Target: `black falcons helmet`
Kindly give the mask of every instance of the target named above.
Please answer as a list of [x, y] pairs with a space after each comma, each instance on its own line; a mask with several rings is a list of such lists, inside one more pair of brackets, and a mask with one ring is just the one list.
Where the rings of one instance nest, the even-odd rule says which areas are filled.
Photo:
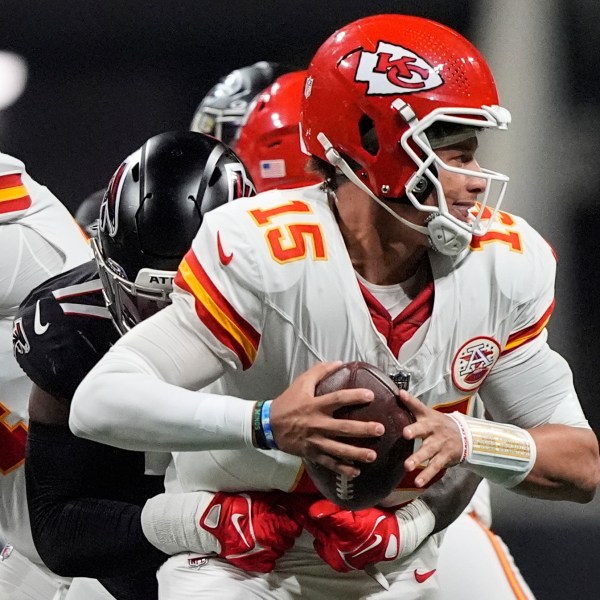
[[98, 236], [92, 242], [108, 307], [120, 332], [124, 333], [140, 321], [168, 304], [173, 280], [178, 266], [201, 225], [205, 213], [236, 198], [254, 195], [254, 186], [241, 161], [226, 145], [213, 137], [195, 132], [184, 131], [164, 133], [151, 138], [121, 164], [111, 179], [100, 208]]
[[105, 189], [101, 189], [88, 196], [79, 206], [74, 217], [79, 226], [84, 230], [89, 237], [96, 237], [98, 229], [98, 223], [100, 208], [105, 193]]
[[271, 62], [261, 61], [233, 71], [224, 77], [213, 87], [209, 91], [200, 103], [193, 117], [190, 130], [212, 135], [233, 146], [238, 130], [250, 106], [253, 99], [279, 76], [293, 69], [290, 67]]

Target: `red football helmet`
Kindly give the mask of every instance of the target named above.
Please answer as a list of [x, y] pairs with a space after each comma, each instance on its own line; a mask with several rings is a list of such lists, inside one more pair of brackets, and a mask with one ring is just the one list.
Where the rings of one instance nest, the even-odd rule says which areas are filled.
[[236, 152], [249, 170], [259, 192], [271, 189], [297, 187], [319, 182], [322, 178], [306, 171], [307, 155], [302, 152], [300, 144], [299, 128], [300, 108], [306, 71], [296, 71], [281, 76], [257, 97], [242, 126], [236, 144]]
[[[498, 95], [491, 71], [482, 56], [468, 40], [444, 25], [419, 17], [392, 14], [371, 16], [354, 22], [337, 31], [320, 47], [309, 66], [303, 95], [301, 121], [303, 142], [309, 152], [335, 165], [352, 181], [385, 207], [380, 199], [395, 200], [405, 197], [418, 209], [430, 213], [427, 228], [399, 219], [428, 236], [435, 248], [446, 254], [456, 254], [468, 245], [472, 234], [481, 235], [487, 231], [504, 195], [508, 177], [488, 170], [472, 171], [449, 166], [442, 162], [432, 149], [455, 143], [450, 136], [447, 141], [427, 139], [428, 128], [441, 122], [461, 126], [472, 135], [484, 128], [507, 129], [511, 114], [498, 105]], [[481, 201], [482, 207], [468, 224], [448, 213], [444, 192], [436, 175], [442, 169], [485, 179], [486, 190]], [[438, 207], [422, 204], [433, 188], [437, 191]], [[489, 203], [495, 206], [492, 216], [484, 209]], [[492, 191], [498, 196], [493, 203], [489, 201]]]

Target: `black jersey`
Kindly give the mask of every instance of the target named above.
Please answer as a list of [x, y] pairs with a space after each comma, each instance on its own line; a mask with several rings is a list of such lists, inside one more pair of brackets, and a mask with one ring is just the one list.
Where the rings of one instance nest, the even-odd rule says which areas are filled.
[[106, 307], [96, 261], [90, 261], [48, 280], [33, 290], [25, 299], [18, 310], [13, 331], [15, 355], [22, 369], [37, 386], [53, 396], [70, 401], [78, 385], [118, 338], [119, 334]]

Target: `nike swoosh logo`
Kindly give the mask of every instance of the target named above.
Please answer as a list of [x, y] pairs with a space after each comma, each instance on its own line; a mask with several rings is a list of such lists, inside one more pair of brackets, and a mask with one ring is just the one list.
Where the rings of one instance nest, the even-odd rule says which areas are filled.
[[[374, 534], [374, 541], [370, 545], [363, 549], [358, 552], [348, 553], [343, 554], [347, 555], [351, 554], [352, 557], [356, 557], [361, 555], [378, 546], [382, 541], [382, 536], [378, 534]], [[377, 518], [367, 539], [373, 534], [380, 522], [386, 518], [385, 516], [381, 516]]]
[[35, 334], [39, 335], [43, 335], [47, 330], [50, 324], [51, 323], [42, 324], [40, 316], [40, 299], [36, 303], [34, 318], [34, 330]]
[[244, 515], [235, 512], [232, 516], [232, 522], [234, 527], [248, 548], [252, 547], [248, 542], [240, 525], [239, 524], [240, 519], [242, 519]]
[[424, 582], [432, 576], [436, 571], [436, 569], [433, 569], [430, 571], [422, 573], [419, 573], [417, 569], [415, 569], [414, 574], [416, 581], [420, 584], [424, 583]]
[[365, 548], [358, 552], [353, 554], [353, 558], [361, 555], [378, 546], [382, 541], [382, 536], [376, 533], [374, 542]]
[[217, 232], [217, 246], [220, 262], [226, 267], [231, 261], [233, 257], [233, 251], [229, 254], [225, 254], [225, 253], [222, 247], [220, 236], [220, 232]]

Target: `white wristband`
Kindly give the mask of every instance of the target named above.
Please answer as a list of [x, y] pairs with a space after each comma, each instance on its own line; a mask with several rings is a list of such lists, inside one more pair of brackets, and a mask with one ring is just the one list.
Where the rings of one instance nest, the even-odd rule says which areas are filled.
[[463, 441], [463, 454], [461, 462], [465, 467], [487, 479], [504, 487], [509, 488], [516, 486], [526, 478], [535, 464], [536, 456], [536, 447], [535, 442], [529, 432], [513, 425], [493, 422], [464, 415], [458, 412], [448, 414], [457, 425]]
[[418, 498], [408, 504], [402, 507], [395, 512], [397, 518], [400, 531], [400, 549], [399, 558], [402, 558], [412, 553], [430, 534], [433, 530], [435, 525], [435, 517], [433, 513], [427, 505], [422, 499]]
[[467, 459], [469, 455], [470, 451], [472, 447], [472, 439], [468, 427], [464, 421], [463, 414], [457, 412], [447, 414], [448, 418], [449, 417], [454, 421], [458, 428], [460, 433], [463, 446], [461, 457], [458, 464], [464, 463]]
[[220, 543], [212, 534], [200, 527], [199, 522], [201, 517], [213, 498], [214, 494], [207, 492], [191, 492], [187, 493], [161, 494], [146, 501], [141, 514], [141, 524], [143, 532], [148, 541], [164, 553], [171, 555], [187, 551], [208, 555], [220, 552]]

